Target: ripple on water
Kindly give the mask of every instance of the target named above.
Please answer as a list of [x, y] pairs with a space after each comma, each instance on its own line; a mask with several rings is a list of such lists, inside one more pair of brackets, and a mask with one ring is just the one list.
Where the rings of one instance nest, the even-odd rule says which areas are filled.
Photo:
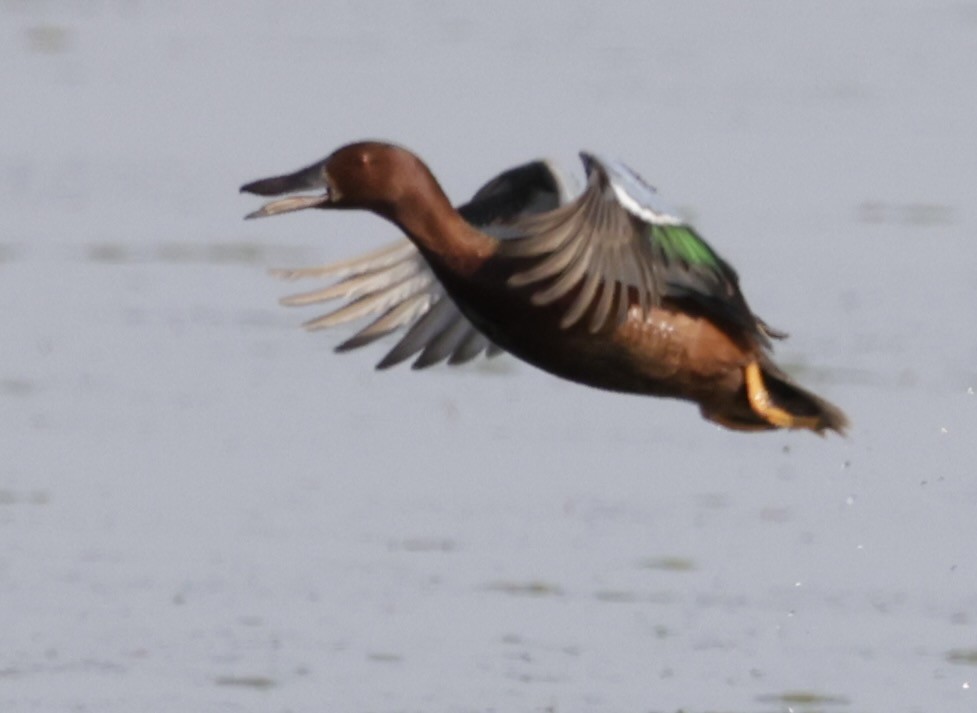
[[22, 491], [6, 489], [0, 489], [0, 505], [18, 505], [22, 504], [33, 505], [41, 505], [48, 504], [51, 499], [49, 492], [42, 490], [34, 490]]
[[689, 558], [678, 556], [664, 556], [644, 559], [638, 563], [639, 568], [673, 572], [688, 572], [697, 569], [695, 562]]
[[820, 693], [812, 691], [789, 691], [781, 693], [756, 696], [757, 701], [763, 703], [772, 703], [786, 705], [790, 711], [799, 707], [807, 713], [819, 710], [823, 710], [825, 706], [842, 706], [850, 704], [850, 700], [844, 696]]
[[856, 222], [871, 224], [898, 225], [925, 227], [956, 224], [957, 220], [954, 208], [949, 205], [937, 203], [920, 202], [894, 203], [876, 200], [866, 200], [856, 206], [854, 213]]
[[487, 585], [485, 589], [489, 591], [502, 593], [514, 596], [537, 597], [558, 597], [563, 595], [563, 589], [555, 584], [537, 580], [525, 582], [507, 581], [499, 581]]
[[259, 690], [263, 690], [271, 688], [277, 685], [277, 681], [269, 677], [258, 675], [244, 675], [240, 676], [219, 676], [213, 680], [217, 686], [249, 688]]
[[73, 41], [72, 33], [69, 29], [63, 26], [52, 24], [39, 24], [25, 29], [24, 34], [28, 51], [34, 53], [52, 55], [65, 53], [71, 49]]
[[950, 663], [961, 665], [977, 666], [977, 649], [952, 649], [946, 653], [946, 660]]
[[[303, 246], [289, 245], [266, 245], [244, 241], [220, 243], [162, 242], [146, 245], [140, 245], [119, 241], [97, 241], [78, 245], [63, 245], [45, 254], [44, 259], [107, 265], [128, 264], [227, 265], [270, 265], [294, 262], [309, 262], [313, 260], [312, 251]], [[0, 264], [17, 262], [37, 258], [24, 245], [16, 243], [0, 243]]]
[[0, 378], [0, 396], [17, 397], [26, 397], [31, 395], [36, 391], [37, 387], [36, 383], [30, 379], [13, 377]]

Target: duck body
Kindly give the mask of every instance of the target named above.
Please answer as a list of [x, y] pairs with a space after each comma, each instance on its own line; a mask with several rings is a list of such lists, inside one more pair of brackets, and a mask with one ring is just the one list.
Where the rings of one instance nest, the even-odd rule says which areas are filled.
[[584, 385], [617, 392], [683, 399], [700, 404], [705, 417], [726, 414], [722, 424], [731, 427], [766, 429], [774, 427], [758, 418], [747, 402], [743, 373], [743, 368], [763, 351], [755, 341], [736, 337], [707, 318], [668, 304], [643, 310], [636, 300], [628, 306], [624, 321], [592, 331], [584, 323], [560, 329], [560, 319], [567, 308], [568, 298], [543, 307], [531, 305], [532, 290], [498, 289], [514, 276], [512, 262], [501, 256], [470, 277], [462, 279], [450, 271], [433, 270], [444, 287], [469, 321], [499, 348], [551, 374]]
[[581, 153], [588, 179], [581, 195], [571, 199], [564, 180], [548, 163], [535, 162], [509, 170], [484, 186], [469, 203], [454, 210], [426, 165], [405, 149], [376, 141], [344, 146], [325, 160], [294, 173], [247, 184], [242, 190], [263, 195], [278, 195], [305, 188], [325, 188], [324, 195], [288, 197], [272, 201], [249, 218], [312, 207], [368, 209], [396, 224], [411, 242], [360, 259], [321, 269], [286, 271], [285, 277], [332, 276], [346, 278], [336, 286], [291, 299], [293, 305], [346, 296], [351, 304], [313, 323], [325, 327], [368, 312], [380, 316], [340, 348], [353, 348], [405, 326], [408, 332], [379, 366], [388, 366], [421, 352], [414, 366], [425, 366], [443, 359], [456, 364], [480, 353], [502, 350], [559, 377], [604, 390], [684, 399], [698, 404], [704, 417], [731, 428], [745, 430], [800, 428], [843, 431], [847, 422], [840, 410], [795, 384], [770, 358], [770, 337], [782, 337], [753, 314], [740, 291], [737, 273], [697, 233], [664, 204], [655, 191], [625, 165]]

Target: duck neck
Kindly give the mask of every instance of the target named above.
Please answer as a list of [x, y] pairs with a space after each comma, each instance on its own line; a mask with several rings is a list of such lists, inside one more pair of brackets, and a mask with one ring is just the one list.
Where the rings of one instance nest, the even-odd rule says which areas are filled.
[[451, 205], [435, 181], [427, 190], [416, 190], [403, 197], [388, 211], [383, 211], [386, 217], [400, 227], [425, 256], [435, 269], [439, 268], [458, 275], [469, 276], [478, 270], [498, 249], [498, 241], [467, 223]]

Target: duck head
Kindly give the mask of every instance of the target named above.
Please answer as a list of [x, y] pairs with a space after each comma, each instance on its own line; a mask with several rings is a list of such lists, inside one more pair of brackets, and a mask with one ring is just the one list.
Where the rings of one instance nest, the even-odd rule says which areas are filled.
[[413, 186], [417, 186], [419, 177], [434, 180], [426, 166], [412, 153], [398, 146], [386, 143], [370, 141], [351, 144], [340, 148], [325, 159], [292, 173], [258, 180], [241, 186], [241, 191], [263, 196], [280, 196], [301, 191], [316, 191], [322, 189], [320, 193], [286, 196], [270, 202], [245, 217], [250, 219], [310, 208], [327, 209], [367, 209], [386, 216], [392, 214], [395, 206]]

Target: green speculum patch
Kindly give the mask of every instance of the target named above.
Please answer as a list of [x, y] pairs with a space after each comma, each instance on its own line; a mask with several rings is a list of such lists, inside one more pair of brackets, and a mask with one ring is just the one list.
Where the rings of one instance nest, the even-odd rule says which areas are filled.
[[652, 225], [650, 232], [652, 240], [660, 245], [666, 256], [671, 260], [683, 260], [690, 264], [705, 265], [713, 267], [718, 266], [718, 259], [712, 251], [688, 226], [674, 225]]

